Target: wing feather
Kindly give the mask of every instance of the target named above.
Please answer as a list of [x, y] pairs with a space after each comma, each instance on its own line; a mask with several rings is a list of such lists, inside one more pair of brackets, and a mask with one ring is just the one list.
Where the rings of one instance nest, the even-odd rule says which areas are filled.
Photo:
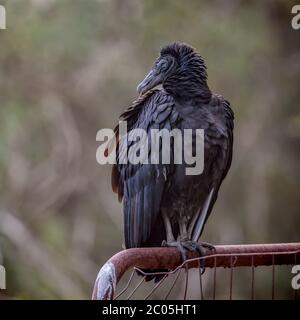
[[[118, 164], [120, 148], [118, 139], [117, 156], [117, 164], [113, 166], [112, 173], [112, 189], [117, 192], [120, 200], [123, 200], [124, 227], [125, 239], [125, 248], [145, 246], [152, 232], [160, 210], [160, 206], [166, 182], [167, 165], [143, 164]], [[150, 142], [151, 128], [162, 128], [169, 125], [170, 119], [177, 119], [173, 113], [176, 112], [173, 107], [174, 103], [172, 98], [164, 93], [163, 91], [155, 90], [138, 99], [133, 105], [122, 114], [121, 119], [127, 121], [128, 131], [137, 128], [146, 130]], [[118, 134], [118, 126], [114, 131]]]
[[228, 172], [230, 168], [232, 160], [233, 142], [234, 114], [230, 106], [230, 103], [221, 96], [217, 96], [217, 102], [221, 104], [221, 109], [225, 119], [225, 130], [224, 135], [214, 134], [210, 143], [216, 144], [216, 141], [213, 141], [213, 138], [217, 140], [221, 138], [223, 142], [222, 146], [222, 150], [220, 150], [218, 155], [220, 158], [220, 151], [225, 153], [224, 159], [218, 171], [218, 176], [215, 184], [212, 188], [207, 195], [203, 205], [200, 209], [195, 223], [193, 229], [192, 236], [192, 240], [198, 241], [203, 231], [206, 222], [218, 197], [218, 192], [222, 183]]

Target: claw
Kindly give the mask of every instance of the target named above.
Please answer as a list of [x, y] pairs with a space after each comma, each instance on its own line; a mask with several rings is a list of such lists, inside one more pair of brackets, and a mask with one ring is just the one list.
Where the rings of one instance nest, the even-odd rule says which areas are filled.
[[[212, 245], [208, 243], [204, 242], [199, 242], [201, 243], [196, 242], [196, 249], [199, 254], [200, 257], [206, 256], [207, 254], [207, 250], [212, 251], [215, 253], [216, 251], [215, 247]], [[205, 259], [201, 259], [200, 261], [201, 275], [204, 274], [206, 268], [205, 267]]]
[[198, 243], [199, 245], [209, 250], [214, 252], [214, 253], [216, 252], [216, 248], [211, 244], [206, 242], [202, 242]]
[[[172, 247], [176, 247], [180, 253], [183, 262], [187, 260], [187, 256], [186, 252], [189, 251], [197, 251], [200, 257], [207, 255], [207, 250], [215, 252], [216, 250], [214, 246], [208, 243], [204, 242], [200, 242], [200, 243], [193, 241], [185, 240], [187, 241], [177, 241], [171, 242], [169, 243], [164, 240], [162, 243], [162, 246]], [[202, 275], [205, 271], [205, 260], [201, 258], [200, 263], [201, 273]]]
[[183, 262], [188, 259], [187, 258], [186, 252], [187, 248], [184, 246], [184, 242], [179, 241], [169, 242], [169, 243], [164, 240], [162, 244], [162, 246], [171, 247], [173, 247], [177, 248], [181, 255], [182, 261]]

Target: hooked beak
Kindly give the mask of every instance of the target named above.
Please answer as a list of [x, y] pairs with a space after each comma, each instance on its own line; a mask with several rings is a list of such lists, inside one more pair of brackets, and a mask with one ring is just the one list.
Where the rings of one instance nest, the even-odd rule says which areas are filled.
[[140, 96], [141, 95], [142, 95], [153, 88], [162, 83], [162, 74], [156, 75], [155, 76], [153, 70], [151, 70], [142, 82], [138, 85], [137, 90]]

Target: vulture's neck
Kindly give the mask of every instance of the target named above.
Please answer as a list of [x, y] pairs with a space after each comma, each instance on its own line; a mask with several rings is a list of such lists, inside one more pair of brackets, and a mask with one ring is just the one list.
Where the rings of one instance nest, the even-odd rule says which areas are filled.
[[165, 82], [163, 86], [166, 92], [172, 95], [175, 99], [184, 100], [196, 100], [200, 102], [207, 103], [210, 101], [212, 94], [205, 80], [200, 77], [186, 78], [187, 77], [174, 76], [170, 80]]

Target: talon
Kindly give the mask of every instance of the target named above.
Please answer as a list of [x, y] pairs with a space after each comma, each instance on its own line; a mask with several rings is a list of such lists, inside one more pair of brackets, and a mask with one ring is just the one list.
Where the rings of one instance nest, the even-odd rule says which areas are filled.
[[168, 244], [166, 240], [163, 240], [161, 244], [162, 247], [164, 247], [168, 246]]
[[[203, 242], [196, 242], [196, 249], [199, 254], [200, 257], [206, 256], [207, 254], [207, 250], [211, 251], [215, 253], [216, 251], [215, 247], [209, 243]], [[201, 259], [200, 261], [201, 275], [204, 274], [206, 268], [205, 265], [205, 259]]]
[[216, 248], [211, 244], [206, 242], [200, 242], [199, 245], [209, 250], [214, 252], [214, 253], [216, 252]]
[[183, 263], [186, 259], [187, 260], [186, 252], [186, 248], [185, 247], [181, 241], [167, 242], [164, 240], [163, 242], [163, 246], [173, 247], [177, 248], [180, 253], [182, 260]]

